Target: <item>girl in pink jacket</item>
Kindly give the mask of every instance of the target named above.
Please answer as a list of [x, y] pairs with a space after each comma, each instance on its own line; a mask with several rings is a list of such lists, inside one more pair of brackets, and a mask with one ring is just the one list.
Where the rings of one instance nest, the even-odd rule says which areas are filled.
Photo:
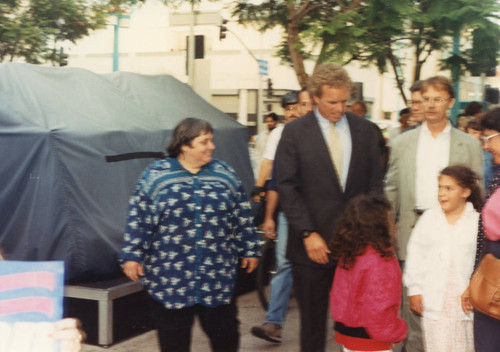
[[400, 267], [394, 251], [394, 237], [391, 233], [392, 226], [389, 219], [390, 204], [383, 197], [362, 195], [355, 198], [349, 203], [343, 216], [339, 219], [335, 233], [329, 245], [329, 249], [337, 263], [331, 295], [330, 307], [335, 326], [335, 340], [343, 346], [345, 351], [391, 351], [392, 346], [406, 338], [407, 325], [399, 316], [401, 301], [402, 280]]

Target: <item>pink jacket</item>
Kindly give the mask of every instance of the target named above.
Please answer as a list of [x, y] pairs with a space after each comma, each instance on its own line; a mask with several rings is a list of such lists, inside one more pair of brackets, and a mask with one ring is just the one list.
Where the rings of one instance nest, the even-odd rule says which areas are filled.
[[500, 241], [500, 187], [490, 196], [483, 209], [483, 215], [482, 215], [485, 234], [488, 239], [492, 241]]
[[383, 258], [369, 245], [365, 253], [357, 258], [352, 270], [347, 270], [337, 267], [331, 292], [330, 306], [333, 319], [350, 327], [364, 327], [372, 339], [389, 343], [395, 343], [401, 341], [406, 337], [407, 325], [398, 315], [401, 303], [402, 287], [402, 274], [396, 257], [388, 258]]

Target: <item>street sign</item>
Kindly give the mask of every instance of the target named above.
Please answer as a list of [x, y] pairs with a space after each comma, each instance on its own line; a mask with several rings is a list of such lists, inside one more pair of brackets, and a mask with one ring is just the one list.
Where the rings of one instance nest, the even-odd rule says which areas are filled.
[[266, 60], [258, 59], [259, 69], [259, 75], [263, 76], [267, 76], [268, 74], [268, 61]]

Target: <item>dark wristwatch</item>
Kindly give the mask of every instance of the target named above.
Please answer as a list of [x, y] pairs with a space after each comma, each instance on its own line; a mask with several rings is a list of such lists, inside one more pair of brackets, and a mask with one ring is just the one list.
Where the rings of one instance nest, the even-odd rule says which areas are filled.
[[300, 235], [301, 239], [304, 239], [310, 236], [314, 231], [304, 230], [306, 231], [302, 231], [302, 233]]

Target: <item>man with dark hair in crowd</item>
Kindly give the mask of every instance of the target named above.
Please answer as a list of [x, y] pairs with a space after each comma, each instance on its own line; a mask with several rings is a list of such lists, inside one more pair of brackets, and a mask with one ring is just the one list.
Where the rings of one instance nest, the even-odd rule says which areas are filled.
[[264, 117], [264, 121], [267, 128], [258, 135], [255, 147], [255, 164], [258, 168], [261, 164], [268, 138], [273, 130], [278, 126], [279, 122], [279, 118], [277, 114], [273, 112], [268, 112]]

